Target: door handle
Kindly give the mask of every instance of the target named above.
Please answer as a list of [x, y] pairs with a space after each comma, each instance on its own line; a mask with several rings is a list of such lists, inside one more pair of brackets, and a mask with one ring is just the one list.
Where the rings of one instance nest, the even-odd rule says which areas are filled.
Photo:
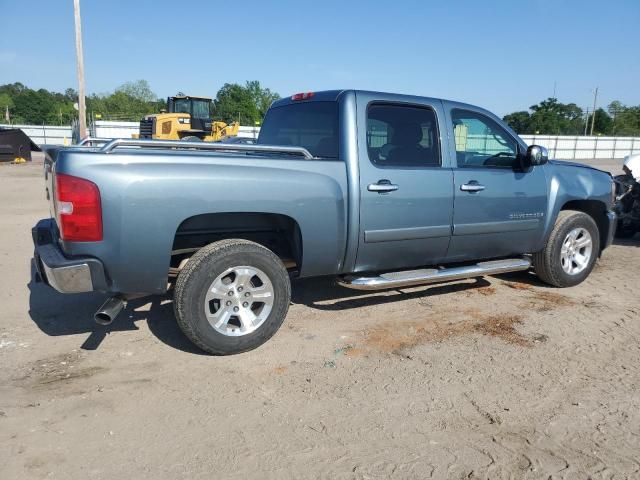
[[460, 190], [463, 191], [470, 192], [472, 193], [481, 191], [485, 189], [485, 186], [480, 184], [477, 181], [473, 180], [467, 183], [460, 186]]
[[372, 192], [376, 192], [380, 194], [388, 193], [399, 189], [399, 185], [393, 184], [387, 179], [380, 179], [377, 183], [373, 183], [368, 185], [367, 189]]

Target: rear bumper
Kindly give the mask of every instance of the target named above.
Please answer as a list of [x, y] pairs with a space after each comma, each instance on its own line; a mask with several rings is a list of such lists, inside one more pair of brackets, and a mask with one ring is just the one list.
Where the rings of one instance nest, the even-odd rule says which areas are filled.
[[67, 258], [57, 244], [57, 232], [53, 219], [43, 219], [38, 222], [36, 226], [32, 228], [32, 235], [35, 248], [34, 257], [37, 276], [36, 281], [41, 281], [62, 293], [78, 293], [94, 291], [103, 291], [107, 289], [107, 284], [103, 264], [98, 260], [91, 257], [79, 257]]
[[606, 239], [604, 244], [602, 247], [603, 250], [611, 245], [613, 242], [617, 225], [617, 217], [614, 211], [607, 211], [608, 226]]

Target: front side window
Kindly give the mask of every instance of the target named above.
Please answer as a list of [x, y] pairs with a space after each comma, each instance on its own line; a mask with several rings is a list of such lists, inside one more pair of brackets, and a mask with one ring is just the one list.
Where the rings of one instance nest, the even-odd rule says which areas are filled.
[[437, 167], [441, 165], [436, 117], [434, 112], [431, 108], [389, 104], [371, 104], [367, 112], [367, 129], [366, 133], [368, 154], [371, 162], [380, 167]]
[[518, 146], [516, 141], [495, 121], [479, 113], [460, 109], [453, 109], [451, 113], [452, 118], [458, 167], [492, 167], [513, 168], [517, 165], [518, 157]]

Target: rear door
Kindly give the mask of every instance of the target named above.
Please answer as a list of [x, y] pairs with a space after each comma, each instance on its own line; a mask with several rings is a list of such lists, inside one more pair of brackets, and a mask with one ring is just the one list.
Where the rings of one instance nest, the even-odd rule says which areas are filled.
[[373, 94], [357, 92], [358, 141], [360, 184], [360, 221], [359, 244], [356, 262], [356, 271], [397, 269], [437, 263], [445, 257], [450, 237], [453, 205], [453, 178], [451, 169], [443, 163], [441, 132], [446, 131], [442, 106], [439, 100], [416, 99], [415, 104], [402, 97], [397, 101], [378, 101]]
[[455, 187], [453, 234], [447, 257], [448, 261], [472, 260], [531, 252], [539, 243], [543, 230], [543, 218], [547, 209], [547, 188], [543, 167], [534, 167], [525, 172], [521, 170], [519, 155], [525, 154], [525, 148], [499, 121], [480, 109], [446, 103], [451, 135], [449, 137], [451, 152], [455, 151], [455, 162], [453, 171]]

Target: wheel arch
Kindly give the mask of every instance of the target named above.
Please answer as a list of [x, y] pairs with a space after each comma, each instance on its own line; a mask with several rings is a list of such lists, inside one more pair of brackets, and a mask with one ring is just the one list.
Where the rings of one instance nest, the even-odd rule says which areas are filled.
[[580, 199], [578, 200], [571, 200], [564, 203], [560, 209], [560, 211], [572, 210], [582, 212], [592, 217], [598, 227], [600, 251], [601, 253], [606, 243], [609, 228], [609, 220], [607, 216], [607, 207], [605, 203], [599, 200], [587, 199]]
[[259, 244], [271, 250], [281, 258], [290, 271], [299, 272], [302, 266], [303, 258], [303, 249], [302, 234], [298, 221], [288, 215], [266, 212], [218, 212], [197, 214], [184, 219], [177, 227], [173, 239], [171, 267], [176, 269], [184, 259], [189, 257], [200, 248], [213, 242], [232, 238], [249, 240]]

